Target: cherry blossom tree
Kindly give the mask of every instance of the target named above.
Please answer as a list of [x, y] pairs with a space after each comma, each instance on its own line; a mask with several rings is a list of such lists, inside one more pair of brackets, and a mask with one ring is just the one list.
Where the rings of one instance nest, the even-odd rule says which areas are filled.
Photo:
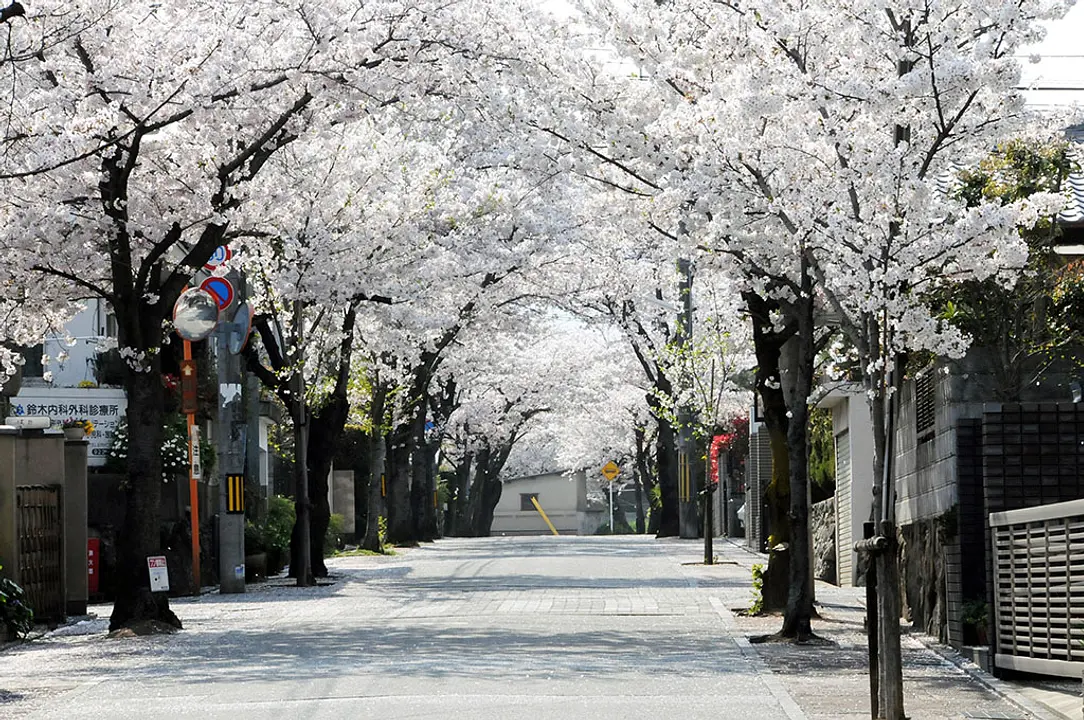
[[119, 538], [118, 595], [111, 624], [116, 627], [148, 618], [180, 625], [164, 597], [149, 593], [144, 557], [157, 551], [159, 540], [158, 430], [162, 411], [162, 395], [147, 378], [160, 373], [160, 350], [174, 301], [217, 247], [231, 240], [245, 184], [258, 177], [270, 158], [297, 139], [352, 120], [374, 110], [454, 88], [458, 81], [455, 58], [465, 62], [476, 45], [469, 15], [456, 3], [373, 3], [362, 9], [344, 3], [269, 5], [258, 10], [213, 1], [198, 5], [135, 1], [115, 4], [62, 3], [46, 0], [29, 8], [27, 22], [6, 22], [12, 56], [21, 57], [14, 83], [5, 83], [2, 106], [12, 109], [5, 132], [4, 184], [5, 248], [37, 255], [36, 273], [65, 280], [86, 294], [108, 300], [118, 317], [120, 350], [126, 360], [129, 424], [146, 429], [130, 447], [126, 526]]
[[[935, 6], [927, 3], [675, 3], [638, 12], [616, 7], [608, 12], [614, 39], [624, 39], [651, 75], [686, 99], [657, 123], [653, 137], [670, 137], [692, 172], [670, 173], [667, 186], [680, 200], [665, 205], [687, 209], [688, 236], [739, 260], [752, 288], [768, 294], [796, 324], [798, 369], [810, 367], [815, 342], [813, 304], [820, 293], [862, 356], [876, 440], [876, 513], [893, 549], [895, 496], [891, 478], [892, 398], [904, 353], [920, 349], [956, 355], [967, 339], [929, 313], [921, 298], [928, 289], [967, 278], [1001, 277], [1008, 283], [1027, 255], [1015, 229], [1055, 207], [1033, 196], [1029, 202], [967, 206], [943, 187], [955, 168], [971, 164], [1025, 120], [1021, 97], [1012, 89], [1020, 77], [1014, 50], [1039, 36], [1039, 21], [1060, 15], [1065, 3], [1045, 2]], [[892, 589], [882, 592], [882, 645], [885, 649], [885, 717], [902, 718], [898, 657], [898, 598]], [[787, 403], [791, 428], [804, 424], [809, 385], [800, 372]], [[807, 612], [791, 613], [796, 604], [808, 607], [808, 593], [793, 581], [784, 632], [794, 617], [800, 633], [808, 629]], [[894, 551], [881, 555], [882, 588], [897, 588]], [[791, 437], [792, 492], [802, 485], [793, 471], [805, 458], [805, 448]], [[803, 533], [791, 537], [794, 556], [802, 554]]]

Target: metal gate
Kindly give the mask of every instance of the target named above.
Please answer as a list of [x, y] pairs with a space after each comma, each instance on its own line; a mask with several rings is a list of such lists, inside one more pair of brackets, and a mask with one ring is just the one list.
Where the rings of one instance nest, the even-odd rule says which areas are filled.
[[851, 455], [851, 441], [848, 428], [835, 437], [836, 467], [836, 495], [835, 499], [837, 543], [837, 580], [840, 587], [849, 587], [854, 585], [855, 554], [854, 550], [853, 521], [852, 474]]
[[35, 620], [58, 620], [64, 617], [62, 530], [59, 486], [17, 486], [16, 493], [18, 520], [19, 582], [26, 593], [28, 602], [35, 614]]
[[993, 549], [996, 643], [995, 663], [999, 667], [1030, 672], [1079, 678], [1084, 667], [1084, 499], [1031, 508], [990, 514], [990, 523]]

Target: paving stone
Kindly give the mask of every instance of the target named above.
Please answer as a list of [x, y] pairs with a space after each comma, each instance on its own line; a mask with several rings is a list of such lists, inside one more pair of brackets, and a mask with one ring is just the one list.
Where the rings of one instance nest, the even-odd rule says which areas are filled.
[[[303, 590], [280, 581], [251, 587], [246, 595], [208, 595], [172, 603], [187, 628], [177, 635], [106, 641], [100, 623], [5, 650], [0, 657], [0, 717], [128, 720], [189, 717], [211, 720], [369, 717], [456, 720], [625, 720], [630, 717], [680, 717], [684, 720], [827, 720], [869, 717], [861, 616], [848, 593], [817, 586], [827, 617], [815, 629], [834, 643], [826, 646], [749, 645], [746, 636], [778, 629], [779, 618], [737, 618], [730, 609], [750, 604], [752, 562], [762, 560], [731, 543], [719, 543], [720, 566], [686, 565], [703, 556], [698, 542], [622, 536], [591, 538], [499, 538], [441, 541], [389, 557], [333, 558], [331, 585]], [[911, 639], [905, 638], [907, 709], [912, 720], [959, 718], [966, 712], [1004, 713], [977, 717], [1012, 717], [1013, 707]]]

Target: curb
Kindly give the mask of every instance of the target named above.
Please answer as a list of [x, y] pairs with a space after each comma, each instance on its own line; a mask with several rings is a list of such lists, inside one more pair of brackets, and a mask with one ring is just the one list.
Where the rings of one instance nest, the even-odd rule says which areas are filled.
[[908, 634], [917, 640], [926, 648], [965, 673], [977, 682], [1015, 706], [1028, 713], [1037, 720], [1071, 720], [1071, 718], [1023, 695], [1003, 681], [988, 673], [953, 649], [938, 642], [930, 636], [912, 632]]

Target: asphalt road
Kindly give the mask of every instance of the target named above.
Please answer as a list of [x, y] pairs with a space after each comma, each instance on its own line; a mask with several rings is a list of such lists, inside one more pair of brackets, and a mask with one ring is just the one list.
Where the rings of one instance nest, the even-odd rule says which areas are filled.
[[[730, 607], [748, 600], [748, 578], [725, 572], [709, 576], [681, 563], [695, 557], [695, 546], [641, 538], [542, 538], [446, 540], [387, 558], [358, 557], [333, 560], [331, 585], [310, 589], [255, 584], [246, 595], [212, 595], [173, 603], [186, 628], [175, 636], [105, 639], [104, 621], [88, 622], [0, 654], [0, 717], [81, 719], [188, 718], [242, 720], [261, 718], [350, 718], [472, 720], [527, 718], [534, 720], [628, 720], [641, 717], [725, 720], [800, 720], [806, 717], [779, 680], [735, 632]], [[108, 606], [94, 609], [107, 618]]]

